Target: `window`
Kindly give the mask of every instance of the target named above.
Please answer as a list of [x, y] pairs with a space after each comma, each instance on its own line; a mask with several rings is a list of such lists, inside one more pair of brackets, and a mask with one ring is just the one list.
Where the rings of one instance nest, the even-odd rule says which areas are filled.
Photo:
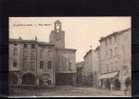
[[108, 38], [105, 42], [105, 46], [107, 46], [108, 42]]
[[71, 70], [71, 64], [73, 63], [69, 62], [69, 70]]
[[115, 55], [118, 55], [118, 49], [119, 48], [115, 47]]
[[13, 63], [13, 67], [17, 67], [17, 64], [15, 60]]
[[49, 54], [51, 51], [49, 47], [48, 52]]
[[109, 43], [110, 44], [112, 44], [112, 38], [110, 36]]
[[48, 69], [51, 69], [52, 66], [50, 65], [52, 65], [50, 60], [49, 62], [48, 60]]
[[106, 49], [105, 54], [106, 57], [108, 55], [108, 51]]
[[115, 42], [117, 42], [117, 36], [115, 34], [114, 37]]
[[112, 53], [113, 55], [112, 50], [112, 49], [110, 49], [110, 57], [112, 57]]
[[44, 62], [42, 61], [40, 61], [40, 69], [43, 69]]
[[23, 59], [23, 61], [27, 61], [28, 60], [28, 56], [24, 56]]
[[15, 46], [17, 46], [16, 42], [14, 45]]
[[35, 60], [35, 56], [32, 55], [31, 58], [31, 60]]
[[50, 57], [51, 53], [51, 49], [49, 47], [48, 53], [48, 57]]
[[27, 48], [27, 44], [24, 44], [24, 48]]
[[51, 80], [49, 80], [47, 81], [48, 85], [51, 85]]
[[14, 48], [13, 55], [16, 56], [17, 48]]
[[34, 49], [35, 48], [35, 44], [32, 44], [31, 47], [32, 48]]
[[41, 59], [43, 57], [43, 53], [44, 51], [42, 47], [40, 50], [40, 57]]
[[35, 62], [33, 60], [31, 63], [31, 70], [34, 70]]

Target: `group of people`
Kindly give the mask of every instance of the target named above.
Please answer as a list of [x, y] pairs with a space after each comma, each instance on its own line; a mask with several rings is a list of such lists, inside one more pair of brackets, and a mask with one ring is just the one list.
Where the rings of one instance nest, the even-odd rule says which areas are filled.
[[131, 78], [129, 77], [128, 76], [125, 80], [119, 81], [115, 79], [108, 80], [102, 81], [99, 82], [98, 85], [99, 83], [98, 88], [105, 88], [106, 90], [106, 88], [110, 90], [120, 90], [124, 93], [122, 94], [126, 96], [131, 95]]
[[127, 78], [123, 83], [122, 89], [124, 93], [124, 95], [127, 95], [125, 96], [130, 95], [131, 95], [131, 79], [129, 78]]

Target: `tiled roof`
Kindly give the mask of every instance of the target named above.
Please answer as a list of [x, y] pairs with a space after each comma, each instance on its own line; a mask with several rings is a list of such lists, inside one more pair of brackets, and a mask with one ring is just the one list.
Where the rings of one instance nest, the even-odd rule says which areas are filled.
[[131, 30], [131, 28], [128, 28], [120, 31], [114, 32], [113, 33], [108, 35], [104, 37], [101, 37], [99, 41], [101, 42], [102, 41], [112, 36], [117, 35], [121, 33], [123, 33], [127, 31]]
[[54, 44], [47, 42], [42, 42], [34, 40], [28, 40], [16, 39], [9, 39], [9, 42], [13, 43], [11, 42], [24, 43], [36, 43], [40, 45], [50, 45], [54, 46]]

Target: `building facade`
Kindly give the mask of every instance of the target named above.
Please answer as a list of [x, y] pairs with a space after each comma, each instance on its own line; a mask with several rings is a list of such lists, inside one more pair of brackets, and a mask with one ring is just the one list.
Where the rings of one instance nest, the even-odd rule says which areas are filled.
[[93, 86], [97, 88], [98, 88], [99, 83], [99, 79], [98, 78], [100, 75], [100, 47], [98, 46], [97, 48], [93, 50], [93, 59], [92, 57], [93, 65], [93, 70], [92, 68], [93, 74], [93, 78], [94, 76], [93, 82]]
[[87, 85], [92, 86], [93, 84], [93, 50], [91, 49], [85, 54], [84, 58], [84, 62], [83, 75], [84, 85]]
[[50, 43], [53, 43], [54, 44], [56, 48], [55, 47], [56, 55], [55, 63], [56, 69], [56, 84], [59, 85], [75, 85], [76, 79], [76, 65], [75, 63], [76, 59], [75, 54], [76, 50], [74, 49], [65, 48], [65, 33], [62, 29], [62, 25], [60, 21], [58, 20], [53, 24], [55, 24], [54, 27], [54, 31], [53, 29], [50, 35]]
[[75, 54], [76, 50], [75, 49], [71, 49], [65, 48], [65, 33], [66, 32], [62, 31], [62, 25], [60, 21], [56, 21], [54, 24], [54, 29], [50, 34], [50, 43], [37, 41], [37, 37], [35, 37], [35, 40], [24, 40], [20, 37], [19, 39], [10, 39], [9, 42], [9, 85], [20, 86], [37, 86], [42, 87], [46, 86], [49, 87], [53, 87], [57, 84], [67, 84], [71, 85], [75, 84], [76, 76], [75, 58]]
[[83, 76], [85, 84], [88, 84], [94, 87], [98, 87], [98, 78], [100, 74], [100, 48], [98, 47], [95, 49], [91, 49], [85, 54], [84, 59], [83, 75]]
[[[101, 82], [101, 86], [102, 88], [117, 89], [121, 89], [123, 85], [122, 82], [125, 82], [127, 77], [131, 79], [131, 30], [130, 28], [128, 29], [117, 32], [112, 33], [112, 34], [107, 36], [100, 39], [100, 72], [101, 74], [99, 78]], [[124, 70], [126, 74], [123, 74]]]
[[113, 89], [117, 90], [121, 90], [126, 85], [126, 81], [129, 80], [131, 80], [131, 29], [129, 28], [124, 30], [116, 32], [115, 32], [105, 37], [102, 37], [99, 41], [100, 45], [95, 49], [91, 49], [85, 54], [84, 59], [84, 67], [82, 73], [83, 71], [83, 77], [85, 82], [88, 83], [92, 84], [92, 86], [99, 88], [105, 88], [113, 90]]
[[[44, 42], [38, 42], [35, 40], [30, 40], [14, 39], [10, 39], [9, 52], [9, 75], [11, 83], [9, 84], [21, 85], [22, 83], [23, 87], [25, 85], [33, 86], [37, 85], [38, 86], [42, 85], [47, 85], [51, 86], [55, 85], [55, 64], [54, 60], [55, 60], [54, 54], [55, 50], [54, 51], [54, 46], [53, 44], [49, 44]], [[12, 79], [17, 79], [16, 82], [17, 83], [15, 83], [11, 81], [15, 81]], [[39, 82], [41, 83], [38, 83]]]
[[84, 65], [85, 64], [84, 61], [82, 61], [77, 63], [76, 64], [77, 76], [76, 80], [76, 84], [80, 86], [82, 86], [84, 81], [83, 77], [83, 73]]
[[75, 50], [73, 49], [62, 49], [58, 48], [57, 50], [56, 48], [56, 57], [57, 55], [56, 62], [56, 81], [57, 85], [75, 85], [76, 81], [76, 71], [75, 56]]

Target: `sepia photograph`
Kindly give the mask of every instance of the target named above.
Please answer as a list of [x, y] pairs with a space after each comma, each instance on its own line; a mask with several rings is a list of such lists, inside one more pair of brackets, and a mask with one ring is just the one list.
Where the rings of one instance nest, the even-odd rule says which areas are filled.
[[9, 17], [9, 75], [8, 85], [9, 89], [9, 96], [14, 97], [18, 96], [23, 97], [27, 96], [46, 97], [56, 97], [63, 96], [70, 97], [74, 96], [81, 97], [110, 97], [108, 96], [117, 97], [122, 96], [131, 97], [132, 93], [132, 84], [131, 45], [131, 33], [132, 29], [131, 22], [131, 16], [94, 16], [90, 17]]

